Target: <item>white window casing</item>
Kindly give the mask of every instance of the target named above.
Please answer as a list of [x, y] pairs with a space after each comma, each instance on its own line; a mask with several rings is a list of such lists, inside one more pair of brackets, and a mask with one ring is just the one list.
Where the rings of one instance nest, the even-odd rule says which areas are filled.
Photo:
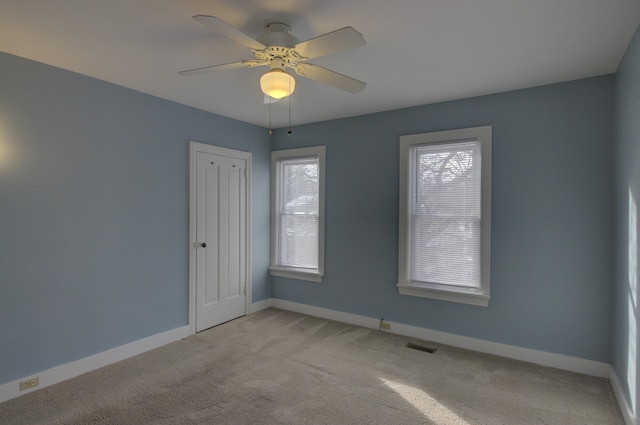
[[326, 146], [273, 151], [271, 155], [271, 260], [270, 271], [271, 275], [317, 282], [321, 282], [324, 272], [324, 199]]
[[399, 253], [398, 288], [401, 294], [483, 306], [487, 306], [490, 298], [490, 237], [491, 141], [492, 131], [491, 126], [479, 127], [404, 136], [400, 137]]

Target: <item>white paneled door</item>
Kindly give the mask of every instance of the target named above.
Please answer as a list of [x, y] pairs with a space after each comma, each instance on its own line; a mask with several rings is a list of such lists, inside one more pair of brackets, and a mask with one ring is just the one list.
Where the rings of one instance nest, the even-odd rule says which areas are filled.
[[220, 148], [223, 155], [200, 151], [195, 152], [196, 174], [195, 191], [196, 223], [194, 247], [195, 251], [195, 290], [196, 294], [195, 331], [201, 331], [246, 314], [247, 282], [247, 166], [246, 152], [239, 152], [236, 156], [232, 150]]

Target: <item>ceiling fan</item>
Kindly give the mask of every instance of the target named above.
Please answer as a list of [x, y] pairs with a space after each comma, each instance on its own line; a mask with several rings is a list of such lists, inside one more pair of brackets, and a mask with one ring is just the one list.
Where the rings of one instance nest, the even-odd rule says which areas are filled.
[[300, 42], [290, 32], [290, 27], [283, 23], [271, 23], [266, 26], [264, 32], [254, 39], [231, 25], [214, 16], [194, 15], [193, 19], [236, 42], [248, 48], [253, 52], [255, 59], [180, 71], [179, 75], [194, 75], [219, 70], [264, 66], [269, 66], [270, 70], [261, 77], [260, 82], [262, 92], [274, 99], [280, 99], [291, 95], [295, 88], [295, 80], [285, 69], [292, 69], [297, 75], [321, 82], [348, 92], [357, 93], [365, 89], [366, 83], [311, 63], [307, 60], [355, 47], [363, 46], [366, 42], [362, 34], [351, 27], [345, 27], [305, 41]]

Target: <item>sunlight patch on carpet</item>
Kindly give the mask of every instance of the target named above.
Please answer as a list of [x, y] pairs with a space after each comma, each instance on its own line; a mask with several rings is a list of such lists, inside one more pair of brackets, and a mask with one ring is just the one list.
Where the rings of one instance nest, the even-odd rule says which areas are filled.
[[464, 425], [470, 425], [469, 423], [444, 406], [431, 396], [421, 389], [382, 378], [379, 378], [384, 384], [394, 391], [424, 415], [429, 420], [439, 424]]

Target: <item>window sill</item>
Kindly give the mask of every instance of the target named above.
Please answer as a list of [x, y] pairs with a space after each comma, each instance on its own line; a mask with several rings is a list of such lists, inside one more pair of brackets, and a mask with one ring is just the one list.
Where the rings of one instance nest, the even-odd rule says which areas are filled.
[[487, 307], [490, 299], [489, 295], [478, 292], [457, 291], [453, 290], [436, 289], [424, 286], [420, 286], [413, 284], [404, 284], [398, 283], [397, 286], [400, 294], [404, 295], [421, 297], [447, 301], [474, 305], [483, 307]]
[[322, 281], [323, 274], [302, 269], [275, 267], [273, 266], [269, 268], [271, 276], [275, 276], [289, 278], [308, 281], [319, 283]]

